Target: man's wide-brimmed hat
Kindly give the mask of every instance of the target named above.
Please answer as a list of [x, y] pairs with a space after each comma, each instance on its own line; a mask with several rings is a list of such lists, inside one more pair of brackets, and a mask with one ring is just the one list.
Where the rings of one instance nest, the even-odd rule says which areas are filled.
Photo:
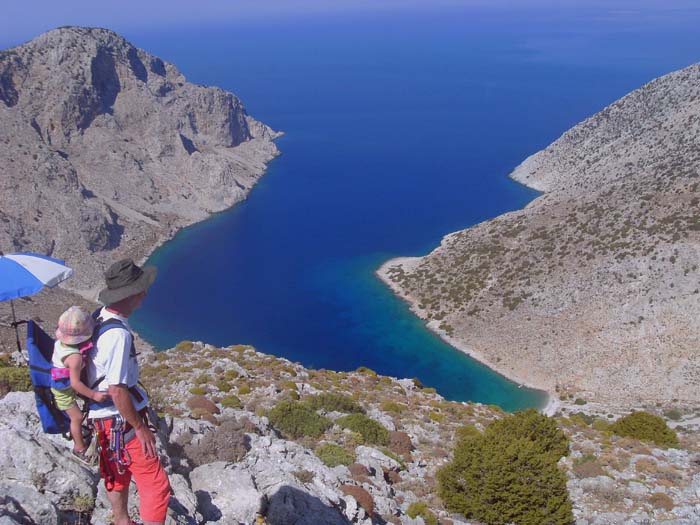
[[98, 298], [99, 302], [105, 305], [110, 305], [142, 292], [148, 289], [154, 281], [158, 270], [152, 266], [141, 268], [134, 263], [132, 259], [123, 259], [111, 265], [105, 273], [105, 279], [107, 287], [100, 291]]

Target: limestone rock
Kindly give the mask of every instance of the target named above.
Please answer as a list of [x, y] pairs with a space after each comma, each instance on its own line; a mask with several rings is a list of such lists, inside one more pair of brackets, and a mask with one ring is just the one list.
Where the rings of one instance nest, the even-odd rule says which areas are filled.
[[97, 28], [65, 27], [47, 32], [25, 44], [0, 52], [0, 162], [4, 167], [0, 180], [0, 244], [7, 250], [30, 250], [63, 258], [78, 271], [68, 285], [85, 293], [100, 283], [105, 265], [121, 256], [143, 259], [156, 245], [182, 227], [228, 207], [243, 199], [265, 169], [265, 163], [279, 153], [272, 141], [279, 134], [249, 116], [238, 97], [221, 89], [190, 84], [174, 66], [134, 46], [112, 31]]

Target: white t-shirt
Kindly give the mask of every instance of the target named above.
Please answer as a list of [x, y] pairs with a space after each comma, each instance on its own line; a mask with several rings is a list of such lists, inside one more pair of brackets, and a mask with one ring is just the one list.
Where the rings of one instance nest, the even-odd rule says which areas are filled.
[[[124, 385], [132, 387], [137, 385], [139, 377], [138, 365], [135, 353], [131, 352], [133, 339], [127, 319], [104, 308], [102, 308], [100, 315], [103, 321], [113, 318], [120, 320], [126, 327], [126, 329], [119, 327], [108, 329], [98, 340], [96, 346], [89, 351], [86, 368], [88, 384], [90, 388], [99, 377], [105, 377], [94, 389], [103, 392], [107, 392], [110, 385]], [[93, 403], [89, 414], [89, 418], [101, 418], [110, 417], [119, 413], [115, 405], [107, 403], [109, 406], [100, 407]], [[148, 400], [145, 390], [138, 388], [144, 399], [139, 403], [132, 394], [131, 399], [136, 410], [140, 410], [148, 405]]]

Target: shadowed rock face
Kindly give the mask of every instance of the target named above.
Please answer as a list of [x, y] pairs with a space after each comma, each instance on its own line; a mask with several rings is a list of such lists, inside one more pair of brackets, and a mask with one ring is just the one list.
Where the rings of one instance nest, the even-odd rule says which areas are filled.
[[248, 116], [240, 100], [233, 94], [214, 87], [197, 86], [188, 82], [174, 66], [137, 48], [112, 31], [92, 28], [66, 27], [45, 33], [24, 45], [0, 52], [0, 179], [0, 245], [6, 251], [31, 250], [63, 258], [78, 270], [70, 285], [80, 290], [98, 285], [103, 267], [122, 255], [140, 259], [180, 227], [202, 219], [241, 200], [264, 171], [265, 163], [278, 153], [272, 141], [278, 134]]
[[641, 400], [667, 402], [678, 399], [690, 402], [700, 401], [700, 357], [697, 324], [700, 311], [700, 66], [695, 65], [654, 80], [566, 132], [558, 141], [523, 162], [511, 177], [546, 193], [525, 208], [446, 237], [440, 247], [424, 258], [386, 266], [383, 277], [435, 327], [459, 343], [480, 353], [486, 362], [507, 374], [541, 387], [598, 399], [632, 404]]

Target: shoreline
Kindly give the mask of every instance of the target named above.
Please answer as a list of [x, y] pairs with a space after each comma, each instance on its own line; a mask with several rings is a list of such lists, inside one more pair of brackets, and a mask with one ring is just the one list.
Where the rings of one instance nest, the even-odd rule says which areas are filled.
[[[448, 334], [439, 328], [438, 323], [433, 321], [427, 321], [425, 326], [452, 347], [492, 370], [510, 381], [527, 388], [541, 392], [545, 395], [544, 405], [537, 407], [540, 412], [550, 416], [554, 414], [560, 406], [560, 400], [555, 392], [520, 377], [509, 371], [505, 371], [500, 367], [494, 365], [481, 353], [469, 347], [463, 342]], [[410, 295], [406, 294], [388, 278], [388, 268], [397, 266], [415, 267], [423, 257], [396, 257], [386, 261], [375, 271], [375, 275], [395, 294], [408, 305], [411, 311], [422, 320], [426, 322], [425, 312], [417, 306], [416, 302]], [[451, 234], [446, 235], [443, 239]]]
[[[417, 302], [388, 278], [388, 268], [399, 266], [412, 268], [418, 265], [422, 259], [440, 248], [449, 237], [462, 230], [445, 234], [436, 248], [424, 256], [412, 257], [397, 257], [385, 261], [375, 272], [378, 278], [396, 295], [408, 304], [411, 311], [419, 318], [425, 322], [425, 326], [449, 345], [509, 380], [525, 387], [544, 393], [547, 401], [538, 410], [548, 416], [554, 415], [561, 406], [561, 401], [556, 392], [551, 389], [535, 384], [511, 371], [506, 371], [501, 367], [492, 363], [482, 354], [439, 328], [439, 323], [432, 321], [426, 321], [426, 316], [424, 311], [418, 307]], [[513, 169], [507, 176], [512, 181], [528, 188], [539, 192], [543, 195], [547, 193], [547, 189], [538, 184], [537, 181], [527, 181], [531, 165], [536, 163], [540, 150], [527, 157]], [[539, 196], [531, 200], [525, 207], [526, 208], [541, 197]]]
[[[216, 215], [230, 210], [240, 203], [245, 201], [260, 180], [266, 173], [271, 162], [282, 154], [275, 144], [274, 153], [262, 159], [257, 158], [257, 150], [251, 155], [253, 163], [262, 165], [257, 174], [254, 182], [251, 186], [246, 188], [242, 196], [238, 199], [218, 210], [210, 211], [203, 217], [194, 219], [173, 227], [159, 235], [151, 246], [139, 245], [135, 246], [144, 250], [130, 250], [131, 251], [142, 251], [143, 255], [133, 260], [137, 264], [142, 267], [153, 254], [157, 250], [172, 239], [180, 232], [187, 228], [210, 219]], [[91, 288], [72, 288], [67, 281], [64, 285], [59, 283], [59, 287], [68, 292], [73, 293], [88, 301], [100, 304], [97, 300], [97, 296], [103, 285], [99, 284]], [[285, 135], [284, 131], [270, 130], [270, 139], [264, 141], [274, 145], [276, 140]], [[248, 142], [264, 140], [257, 137]], [[237, 149], [240, 145], [233, 148]], [[246, 154], [241, 152], [242, 156]]]

